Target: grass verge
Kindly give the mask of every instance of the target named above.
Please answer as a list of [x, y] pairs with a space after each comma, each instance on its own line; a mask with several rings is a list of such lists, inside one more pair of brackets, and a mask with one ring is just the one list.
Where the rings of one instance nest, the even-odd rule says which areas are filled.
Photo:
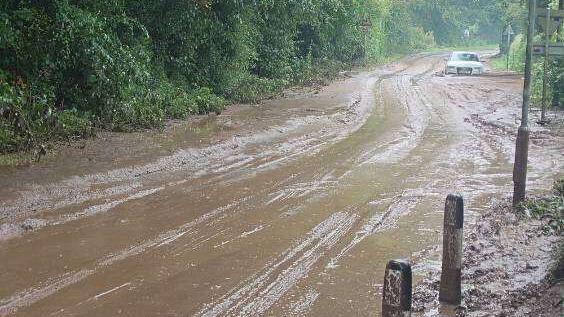
[[559, 235], [563, 232], [564, 226], [564, 177], [555, 182], [553, 191], [553, 195], [540, 198], [533, 198], [528, 200], [517, 207], [517, 213], [523, 216], [535, 219], [546, 220], [546, 224], [542, 228], [543, 234], [554, 234]]

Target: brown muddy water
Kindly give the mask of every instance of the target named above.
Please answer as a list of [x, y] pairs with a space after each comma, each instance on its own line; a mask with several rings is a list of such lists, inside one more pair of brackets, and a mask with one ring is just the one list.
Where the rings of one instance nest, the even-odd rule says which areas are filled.
[[[235, 106], [220, 115], [171, 124], [165, 131], [122, 135], [110, 134], [85, 142], [81, 148], [66, 148], [56, 157], [32, 167], [0, 170], [0, 316], [379, 316], [384, 267], [389, 259], [401, 257], [412, 260], [416, 281], [440, 268], [442, 209], [446, 194], [459, 191], [466, 198], [468, 224], [495, 199], [510, 195], [514, 137], [519, 117], [521, 77], [494, 73], [478, 77], [436, 76], [443, 65], [442, 54], [420, 54], [369, 72], [355, 73], [318, 91], [296, 93], [255, 106]], [[529, 189], [547, 188], [563, 168], [564, 143], [562, 129], [533, 127], [530, 157]]]

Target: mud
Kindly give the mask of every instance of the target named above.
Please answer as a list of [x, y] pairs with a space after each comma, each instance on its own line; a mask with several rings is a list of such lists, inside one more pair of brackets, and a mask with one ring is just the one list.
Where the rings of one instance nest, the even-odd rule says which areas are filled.
[[[391, 258], [408, 257], [414, 264], [415, 282], [439, 269], [443, 201], [448, 193], [461, 192], [466, 200], [468, 225], [476, 221], [493, 198], [503, 198], [510, 194], [515, 132], [519, 123], [522, 80], [518, 76], [493, 73], [480, 77], [438, 76], [445, 54], [419, 54], [368, 72], [355, 73], [310, 93], [289, 92], [285, 98], [269, 100], [259, 105], [237, 105], [218, 115], [199, 117], [187, 122], [172, 122], [164, 131], [129, 134], [109, 134], [63, 150], [60, 154], [32, 167], [0, 169], [0, 316], [157, 316], [379, 316], [382, 284], [386, 262]], [[532, 125], [528, 189], [546, 188], [562, 173], [564, 148], [562, 124], [547, 126]], [[562, 115], [550, 113], [556, 123]]]
[[436, 272], [419, 284], [414, 292], [414, 316], [524, 316], [559, 316], [561, 311], [560, 285], [554, 278], [554, 273], [558, 265], [559, 249], [563, 239], [554, 232], [548, 232], [544, 229], [552, 219], [546, 217], [536, 220], [513, 212], [509, 199], [492, 208], [492, 210], [483, 214], [465, 237], [463, 276], [463, 303], [457, 307], [439, 304], [438, 299], [440, 273]]

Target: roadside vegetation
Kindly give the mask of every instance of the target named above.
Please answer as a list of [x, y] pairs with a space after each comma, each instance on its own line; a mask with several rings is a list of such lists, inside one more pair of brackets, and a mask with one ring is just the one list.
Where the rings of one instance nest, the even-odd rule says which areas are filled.
[[[492, 60], [491, 64], [493, 69], [502, 71], [507, 70], [523, 74], [525, 66], [526, 37], [522, 34], [518, 34], [514, 39], [511, 44], [508, 54], [502, 54]], [[553, 104], [554, 90], [560, 85], [564, 85], [564, 62], [552, 58], [549, 64], [548, 73], [548, 91], [547, 96], [549, 105]], [[544, 73], [544, 57], [534, 57], [532, 69], [532, 100], [533, 105], [540, 105], [542, 98], [542, 89]], [[542, 41], [538, 37], [537, 42]]]
[[185, 118], [192, 114], [219, 113], [230, 102], [254, 102], [277, 94], [290, 85], [304, 85], [332, 78], [340, 71], [354, 66], [382, 62], [392, 56], [447, 45], [462, 44], [463, 29], [471, 31], [472, 37], [491, 43], [496, 42], [508, 15], [509, 0], [480, 0], [474, 1], [456, 0], [426, 1], [388, 0], [368, 1], [326, 0], [234, 1], [190, 0], [186, 1], [68, 0], [23, 1], [7, 0], [0, 3], [0, 153], [12, 153], [36, 149], [49, 141], [88, 137], [99, 129], [125, 131], [162, 126], [167, 118]]
[[540, 198], [533, 198], [528, 200], [517, 207], [517, 212], [523, 216], [536, 219], [545, 220], [545, 224], [542, 228], [543, 234], [553, 234], [559, 236], [561, 235], [564, 229], [564, 177], [555, 182], [552, 196], [551, 194]]
[[[511, 39], [511, 43], [508, 49], [506, 43], [501, 43], [502, 49], [502, 53], [496, 58], [492, 59], [492, 67], [497, 70], [508, 70], [520, 73], [524, 73], [525, 64], [526, 36], [524, 28], [527, 17], [527, 12], [523, 6], [512, 5], [508, 7], [507, 14], [511, 17], [507, 22], [516, 21], [521, 21], [520, 24], [512, 23], [514, 29], [517, 28], [515, 36]], [[548, 73], [548, 92], [547, 96], [549, 105], [562, 105], [561, 101], [564, 97], [557, 94], [556, 90], [562, 91], [564, 88], [564, 61], [552, 58], [549, 62]], [[532, 70], [532, 98], [531, 100], [533, 105], [540, 105], [542, 98], [542, 83], [544, 75], [544, 56], [534, 56]], [[557, 9], [559, 4], [559, 0], [547, 0], [542, 2], [543, 6], [549, 4], [553, 9]], [[535, 37], [534, 42], [544, 43], [545, 36], [537, 28], [537, 34]], [[552, 34], [552, 40], [556, 40], [557, 34]], [[560, 34], [560, 41], [564, 40], [562, 32]]]

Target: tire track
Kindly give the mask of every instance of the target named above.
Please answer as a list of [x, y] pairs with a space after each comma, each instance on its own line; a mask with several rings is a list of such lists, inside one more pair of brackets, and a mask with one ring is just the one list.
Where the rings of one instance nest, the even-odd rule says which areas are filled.
[[347, 212], [336, 212], [319, 224], [308, 233], [304, 239], [285, 251], [275, 260], [266, 265], [263, 269], [217, 300], [204, 306], [194, 317], [236, 316], [259, 316], [265, 312], [299, 281], [307, 276], [309, 272], [314, 266], [351, 228], [358, 216]]

